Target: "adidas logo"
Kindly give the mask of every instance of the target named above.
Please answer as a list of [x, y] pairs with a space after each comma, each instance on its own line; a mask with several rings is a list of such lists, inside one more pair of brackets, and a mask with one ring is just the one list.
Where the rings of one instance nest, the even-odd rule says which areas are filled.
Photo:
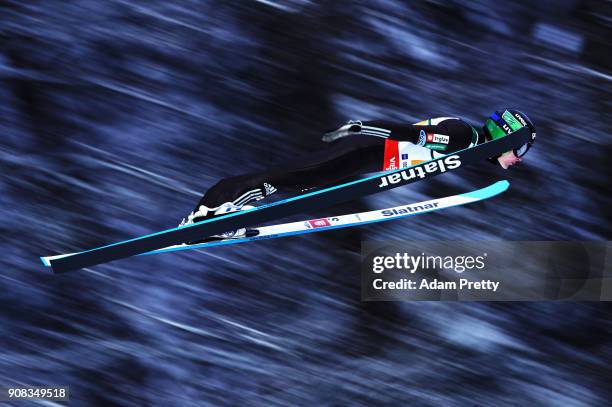
[[266, 196], [268, 196], [276, 192], [277, 190], [277, 188], [276, 188], [271, 185], [267, 183], [264, 183], [265, 193]]

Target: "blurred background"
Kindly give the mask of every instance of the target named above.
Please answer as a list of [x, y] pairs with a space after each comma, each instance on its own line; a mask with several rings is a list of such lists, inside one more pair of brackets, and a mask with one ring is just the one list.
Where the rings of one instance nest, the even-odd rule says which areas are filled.
[[[610, 307], [607, 303], [365, 303], [360, 301], [360, 242], [392, 238], [416, 240], [610, 240], [611, 62], [609, 43], [612, 8], [611, 1], [424, 1], [320, 2], [300, 0], [198, 1], [4, 1], [0, 5], [0, 250], [0, 385], [70, 385], [72, 405], [236, 405], [597, 406], [606, 404], [611, 374]], [[176, 226], [192, 209], [204, 191], [222, 177], [261, 169], [270, 163], [321, 148], [320, 134], [350, 119], [388, 119], [411, 122], [442, 115], [455, 115], [479, 126], [492, 111], [513, 105], [528, 113], [538, 128], [538, 140], [522, 165], [507, 172], [486, 163], [298, 219], [399, 205], [481, 187], [501, 178], [512, 181], [508, 193], [483, 203], [363, 228], [197, 251], [129, 259], [63, 275], [47, 274], [37, 256], [81, 250]]]

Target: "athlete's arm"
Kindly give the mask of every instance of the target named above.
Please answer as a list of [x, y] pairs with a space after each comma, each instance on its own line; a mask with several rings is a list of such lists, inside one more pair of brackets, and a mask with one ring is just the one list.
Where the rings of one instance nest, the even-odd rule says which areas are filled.
[[346, 136], [358, 134], [411, 143], [438, 151], [443, 154], [454, 152], [478, 144], [478, 134], [471, 126], [462, 120], [455, 118], [436, 118], [413, 124], [398, 123], [384, 120], [364, 121], [351, 121], [338, 129], [324, 134], [323, 141], [330, 142]]
[[408, 124], [394, 123], [386, 121], [373, 121], [363, 122], [361, 134], [380, 134], [385, 130], [389, 131], [387, 138], [392, 140], [408, 142], [446, 154], [460, 150], [477, 144], [478, 140], [477, 132], [468, 124], [462, 120], [454, 118], [444, 118], [440, 119], [432, 119], [414, 124]]

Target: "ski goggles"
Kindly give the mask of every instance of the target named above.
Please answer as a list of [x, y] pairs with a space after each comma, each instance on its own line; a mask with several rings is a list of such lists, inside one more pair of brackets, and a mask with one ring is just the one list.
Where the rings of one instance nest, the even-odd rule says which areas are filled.
[[[507, 109], [502, 113], [495, 111], [485, 122], [485, 126], [487, 129], [493, 140], [501, 138], [513, 133], [526, 126], [522, 125]], [[529, 141], [520, 147], [513, 150], [514, 155], [519, 158], [526, 154], [530, 147]]]

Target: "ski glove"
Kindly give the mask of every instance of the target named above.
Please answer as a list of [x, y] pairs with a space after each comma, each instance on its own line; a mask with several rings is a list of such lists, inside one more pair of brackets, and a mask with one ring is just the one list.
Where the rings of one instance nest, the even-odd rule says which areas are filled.
[[357, 135], [361, 133], [362, 125], [362, 121], [357, 121], [349, 120], [346, 124], [335, 130], [328, 132], [323, 135], [322, 140], [327, 143], [330, 143], [338, 139], [351, 135]]

